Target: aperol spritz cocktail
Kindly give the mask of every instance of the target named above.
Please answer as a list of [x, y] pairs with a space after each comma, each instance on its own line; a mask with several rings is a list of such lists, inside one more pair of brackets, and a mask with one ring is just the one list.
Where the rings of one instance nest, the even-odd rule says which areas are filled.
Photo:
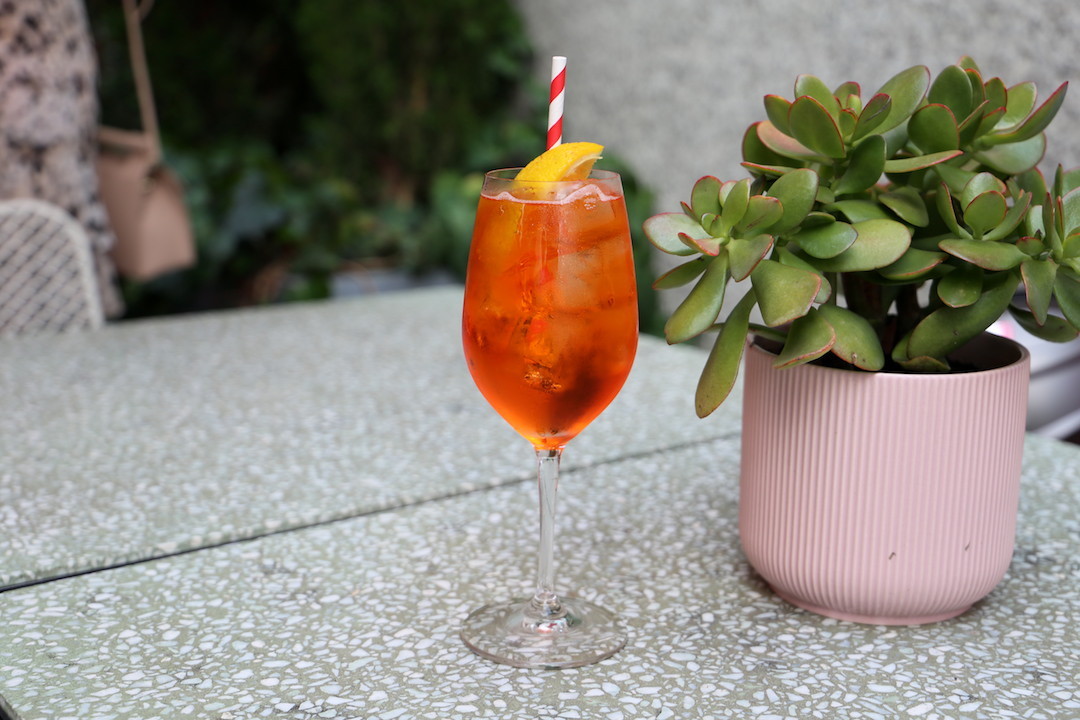
[[477, 212], [467, 274], [463, 318], [463, 344], [469, 369], [481, 393], [499, 414], [533, 445], [536, 452], [540, 497], [540, 545], [536, 592], [532, 598], [485, 606], [466, 619], [461, 635], [471, 649], [489, 659], [524, 667], [570, 667], [595, 662], [619, 650], [626, 638], [613, 613], [583, 600], [558, 596], [554, 590], [554, 500], [562, 448], [605, 409], [626, 381], [636, 351], [638, 334], [635, 276], [626, 210], [619, 175], [595, 169], [582, 179], [522, 182], [514, 170], [488, 172]]
[[[473, 378], [490, 405], [538, 449], [559, 449], [596, 418], [618, 393], [630, 370], [637, 344], [638, 330], [635, 282], [625, 206], [616, 175], [595, 170], [593, 179], [561, 184], [562, 198], [547, 200], [521, 199], [505, 186], [496, 195], [484, 194], [479, 201], [467, 282], [463, 327], [464, 350]], [[488, 181], [492, 191], [505, 184], [496, 177]]]

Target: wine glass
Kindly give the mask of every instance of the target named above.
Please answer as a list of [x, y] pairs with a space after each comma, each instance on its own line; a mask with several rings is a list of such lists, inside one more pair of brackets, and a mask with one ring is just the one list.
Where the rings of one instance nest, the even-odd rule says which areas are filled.
[[613, 613], [584, 600], [556, 595], [554, 588], [554, 518], [560, 459], [564, 447], [614, 399], [630, 371], [639, 338], [634, 269], [626, 209], [619, 174], [594, 169], [585, 180], [515, 183], [516, 169], [491, 171], [486, 176], [478, 207], [467, 272], [462, 329], [464, 351], [472, 377], [486, 400], [535, 448], [539, 492], [540, 526], [536, 590], [533, 597], [488, 605], [473, 612], [465, 621], [460, 635], [468, 647], [487, 659], [520, 667], [573, 667], [596, 662], [617, 652], [625, 643], [625, 634]]

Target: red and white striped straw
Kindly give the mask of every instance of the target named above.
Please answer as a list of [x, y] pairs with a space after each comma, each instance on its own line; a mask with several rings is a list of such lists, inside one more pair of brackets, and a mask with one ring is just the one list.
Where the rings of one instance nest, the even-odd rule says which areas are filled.
[[562, 144], [562, 133], [566, 72], [566, 56], [552, 56], [552, 62], [548, 120], [547, 143], [547, 150]]

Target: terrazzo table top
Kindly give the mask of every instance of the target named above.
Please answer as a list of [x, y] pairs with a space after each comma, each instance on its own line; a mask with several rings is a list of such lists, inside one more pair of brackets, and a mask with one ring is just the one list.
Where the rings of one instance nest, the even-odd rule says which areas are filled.
[[[569, 449], [559, 500], [557, 586], [618, 611], [631, 636], [626, 649], [594, 666], [558, 671], [523, 670], [488, 663], [469, 652], [456, 636], [461, 619], [481, 603], [529, 592], [534, 567], [536, 502], [526, 448], [474, 394], [455, 346], [458, 291], [451, 289], [347, 302], [132, 324], [89, 336], [52, 338], [0, 348], [0, 397], [37, 417], [37, 425], [0, 412], [0, 502], [5, 552], [15, 544], [49, 559], [4, 560], [8, 573], [41, 581], [0, 592], [0, 709], [12, 719], [144, 720], [281, 718], [394, 719], [869, 718], [1080, 718], [1080, 567], [1075, 558], [1080, 531], [1080, 449], [1033, 435], [1027, 441], [1016, 552], [1007, 577], [985, 601], [955, 620], [911, 629], [861, 625], [817, 617], [778, 600], [747, 565], [737, 541], [738, 416], [729, 408], [707, 422], [683, 420], [704, 354], [644, 341], [636, 373], [617, 403]], [[19, 375], [52, 382], [36, 390], [21, 386]], [[426, 438], [470, 441], [446, 451]], [[47, 501], [66, 509], [54, 519]], [[68, 566], [81, 574], [57, 577]]]
[[1080, 520], [1080, 452], [1047, 439], [1029, 440], [1016, 556], [1007, 577], [987, 599], [956, 620], [921, 627], [891, 628], [839, 622], [798, 610], [776, 598], [750, 570], [738, 548], [736, 525], [737, 440], [729, 438], [568, 471], [561, 486], [558, 586], [617, 610], [630, 632], [628, 647], [598, 665], [562, 671], [521, 670], [493, 664], [472, 655], [457, 638], [457, 626], [470, 609], [495, 598], [527, 593], [533, 567], [535, 498], [530, 482], [511, 484], [276, 535], [0, 593], [0, 692], [14, 718], [141, 719], [214, 718], [456, 719], [805, 718], [1077, 718], [1080, 714], [1079, 570], [1074, 555]]
[[[0, 341], [0, 588], [161, 556], [384, 509], [531, 476], [530, 447], [484, 402], [468, 374], [460, 344], [461, 289], [445, 287], [366, 298], [124, 323], [95, 332]], [[579, 437], [565, 459], [570, 468], [738, 432], [737, 404], [706, 424], [694, 417], [692, 392], [703, 361], [700, 352], [645, 337], [628, 384], [609, 410]], [[643, 423], [635, 408], [649, 407], [650, 423]]]

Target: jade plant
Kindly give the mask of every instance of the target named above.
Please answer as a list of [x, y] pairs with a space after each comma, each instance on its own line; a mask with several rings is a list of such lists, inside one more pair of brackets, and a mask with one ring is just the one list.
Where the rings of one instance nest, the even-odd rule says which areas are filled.
[[[725, 400], [735, 381], [748, 335], [755, 334], [778, 341], [777, 368], [828, 360], [861, 371], [950, 372], [950, 354], [986, 330], [1007, 311], [1034, 336], [1061, 342], [1077, 337], [1080, 323], [1080, 170], [1058, 170], [1049, 184], [1037, 168], [1047, 149], [1044, 131], [1065, 100], [1066, 82], [1038, 105], [1035, 84], [1026, 82], [1007, 87], [1000, 78], [984, 79], [975, 63], [967, 57], [934, 77], [921, 65], [900, 72], [864, 101], [858, 83], [846, 82], [833, 90], [813, 75], [800, 75], [795, 82], [793, 101], [772, 94], [764, 98], [766, 119], [749, 126], [742, 140], [743, 165], [751, 176], [734, 182], [707, 176], [697, 181], [680, 212], [659, 214], [646, 220], [645, 233], [656, 247], [669, 254], [694, 257], [659, 277], [654, 286], [660, 290], [697, 282], [664, 325], [668, 343], [686, 342], [710, 330], [719, 331], [697, 387], [696, 410], [704, 418]], [[749, 284], [724, 321], [717, 323], [728, 283]], [[755, 306], [763, 323], [752, 322]]]

